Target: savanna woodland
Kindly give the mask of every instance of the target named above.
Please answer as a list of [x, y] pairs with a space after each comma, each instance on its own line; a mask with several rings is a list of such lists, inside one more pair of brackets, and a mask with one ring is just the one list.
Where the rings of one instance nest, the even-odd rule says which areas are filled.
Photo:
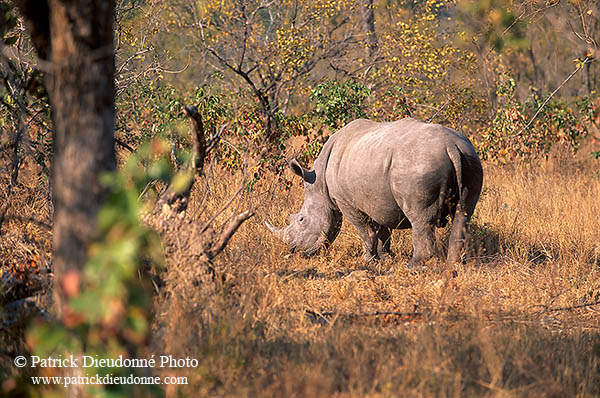
[[[4, 397], [76, 396], [121, 397], [434, 397], [599, 397], [600, 393], [600, 8], [597, 0], [164, 0], [1, 0], [0, 11], [0, 395]], [[459, 130], [471, 140], [484, 166], [483, 190], [470, 226], [469, 245], [458, 264], [445, 266], [449, 227], [436, 229], [437, 255], [418, 273], [406, 268], [412, 252], [411, 229], [392, 232], [392, 259], [365, 262], [358, 233], [345, 221], [336, 242], [311, 258], [292, 253], [263, 223], [282, 225], [302, 206], [304, 184], [287, 169], [291, 157], [310, 167], [330, 135], [355, 118], [389, 121], [409, 117]], [[39, 361], [71, 358], [88, 360], [88, 366]]]

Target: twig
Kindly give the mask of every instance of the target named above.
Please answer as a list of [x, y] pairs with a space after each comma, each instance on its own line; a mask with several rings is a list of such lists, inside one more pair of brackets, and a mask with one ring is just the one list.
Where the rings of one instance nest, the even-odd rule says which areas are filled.
[[129, 62], [135, 58], [144, 54], [150, 51], [152, 49], [150, 48], [146, 48], [135, 53], [123, 62], [117, 70], [115, 74], [117, 76], [121, 74], [123, 70]]
[[120, 139], [116, 137], [115, 138], [115, 143], [121, 147], [128, 150], [130, 152], [135, 152], [135, 150], [129, 145]]
[[340, 318], [343, 320], [348, 320], [381, 316], [392, 316], [398, 318], [410, 319], [421, 318], [425, 315], [420, 312], [404, 312], [384, 311], [380, 311], [364, 313], [359, 313], [355, 314], [351, 313], [323, 312], [323, 313], [310, 310], [305, 310], [305, 314], [311, 321], [322, 324], [325, 322], [330, 323], [330, 318]]
[[[555, 3], [547, 5], [534, 11], [525, 18], [527, 12], [523, 11], [520, 16], [516, 17], [514, 21], [501, 33], [500, 38], [503, 38], [508, 31], [512, 29], [517, 23], [521, 22], [525, 19], [533, 20], [538, 14], [550, 8], [557, 6], [561, 2], [559, 1]], [[494, 49], [492, 46], [485, 56], [486, 60]]]
[[52, 231], [52, 226], [44, 222], [35, 219], [30, 217], [25, 217], [14, 215], [3, 215], [2, 217], [2, 221], [7, 220], [14, 220], [24, 222], [31, 222], [50, 231]]
[[189, 64], [186, 64], [182, 69], [178, 70], [169, 70], [164, 68], [160, 66], [157, 67], [157, 71], [158, 70], [161, 72], [169, 74], [178, 74], [183, 72], [188, 68]]
[[229, 200], [224, 206], [211, 217], [209, 221], [205, 223], [201, 231], [205, 232], [219, 215], [226, 209], [230, 206], [233, 201], [237, 198], [244, 188], [246, 184], [247, 176], [247, 168], [248, 164], [247, 161], [248, 156], [248, 152], [246, 152], [246, 158], [244, 162], [244, 173], [243, 177], [242, 182], [240, 186], [236, 192]]
[[597, 305], [600, 305], [600, 301], [597, 301], [593, 303], [582, 304], [573, 306], [563, 307], [549, 308], [545, 311], [550, 312], [569, 311], [571, 310], [589, 307]]
[[209, 140], [207, 144], [206, 154], [209, 154], [217, 145], [220, 141], [223, 133], [229, 125], [229, 123], [226, 123], [221, 126], [216, 134], [212, 136]]
[[577, 66], [577, 68], [557, 87], [546, 99], [538, 109], [532, 118], [524, 128], [523, 131], [527, 130], [531, 125], [541, 111], [544, 107], [555, 94], [580, 70], [583, 69], [583, 65], [588, 64], [586, 63], [592, 62], [590, 58], [586, 57], [581, 65]]
[[436, 113], [427, 120], [427, 123], [431, 123], [434, 118], [451, 102], [451, 99], [448, 99], [444, 105], [438, 109], [437, 109]]

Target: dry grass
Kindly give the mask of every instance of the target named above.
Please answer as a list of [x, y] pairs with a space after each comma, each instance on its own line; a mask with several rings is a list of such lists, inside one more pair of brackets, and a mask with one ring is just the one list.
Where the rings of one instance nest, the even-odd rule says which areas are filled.
[[[252, 207], [258, 214], [244, 224], [215, 263], [217, 285], [207, 300], [189, 283], [159, 297], [155, 337], [157, 351], [198, 358], [199, 368], [181, 371], [189, 377], [190, 384], [181, 388], [181, 396], [380, 397], [518, 397], [596, 397], [600, 395], [600, 305], [591, 305], [600, 299], [600, 184], [596, 163], [580, 164], [551, 161], [534, 167], [485, 167], [484, 191], [473, 221], [473, 247], [465, 264], [448, 271], [440, 260], [431, 260], [429, 271], [414, 275], [405, 270], [411, 251], [410, 231], [395, 231], [393, 238], [394, 259], [380, 264], [362, 261], [360, 240], [353, 229], [345, 223], [340, 236], [327, 252], [309, 259], [289, 255], [286, 248], [262, 226], [264, 218], [280, 225], [300, 207], [304, 192], [296, 179], [290, 192], [265, 177], [255, 192], [242, 194], [216, 221], [224, 224], [228, 215]], [[242, 176], [214, 170], [206, 181], [197, 184], [188, 213], [190, 220], [205, 220], [219, 209], [237, 189]], [[8, 213], [49, 221], [47, 197], [32, 186], [14, 196]], [[0, 243], [6, 257], [11, 249], [12, 239], [21, 239], [19, 245], [47, 250], [24, 235], [32, 225], [14, 221], [4, 225]], [[175, 270], [180, 276], [195, 265], [171, 253], [167, 264], [182, 262]], [[449, 231], [439, 230], [441, 247]], [[396, 266], [392, 275], [384, 272]]]
[[[546, 163], [533, 169], [486, 166], [485, 190], [473, 220], [473, 248], [466, 263], [448, 271], [440, 260], [430, 261], [430, 271], [415, 275], [405, 269], [411, 253], [410, 231], [396, 231], [392, 240], [396, 258], [381, 264], [367, 264], [361, 258], [361, 244], [355, 231], [347, 224], [328, 252], [310, 259], [289, 255], [284, 245], [268, 232], [261, 222], [266, 218], [280, 225], [301, 206], [303, 191], [298, 181], [290, 191], [266, 185], [236, 201], [238, 210], [254, 206], [259, 214], [242, 227], [216, 265], [217, 272], [226, 278], [218, 289], [225, 302], [212, 310], [211, 320], [198, 335], [190, 336], [182, 351], [201, 359], [201, 367], [190, 374], [193, 384], [182, 391], [221, 396], [564, 396], [598, 396], [600, 392], [600, 305], [589, 305], [600, 300], [600, 180], [593, 165]], [[212, 213], [235, 191], [239, 178], [221, 174], [212, 177], [211, 196], [206, 211]], [[439, 236], [442, 247], [448, 231], [441, 230]], [[396, 266], [392, 276], [382, 272]], [[192, 215], [199, 210], [193, 207], [189, 211]]]
[[[8, 174], [0, 175], [0, 218], [3, 222], [0, 226], [0, 304], [0, 325], [11, 324], [10, 328], [0, 327], [0, 381], [13, 369], [12, 358], [24, 354], [24, 348], [21, 337], [27, 316], [12, 313], [3, 306], [36, 293], [46, 292], [49, 285], [49, 273], [52, 252], [51, 241], [51, 232], [48, 227], [51, 222], [51, 205], [46, 184], [39, 182], [37, 175], [32, 169], [21, 172], [20, 180], [22, 183], [11, 190], [8, 189], [10, 178]], [[39, 294], [33, 302], [41, 308], [48, 307], [49, 295]]]

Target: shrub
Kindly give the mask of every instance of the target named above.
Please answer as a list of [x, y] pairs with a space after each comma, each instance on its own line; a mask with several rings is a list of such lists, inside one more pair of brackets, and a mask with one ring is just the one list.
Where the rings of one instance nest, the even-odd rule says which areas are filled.
[[515, 160], [526, 160], [537, 157], [547, 156], [552, 148], [557, 144], [565, 146], [574, 153], [578, 150], [582, 139], [588, 135], [587, 124], [591, 120], [592, 114], [591, 96], [584, 97], [576, 101], [556, 100], [546, 101], [547, 97], [541, 96], [533, 89], [531, 96], [525, 102], [521, 102], [514, 96], [515, 82], [511, 76], [504, 76], [498, 84], [497, 93], [500, 104], [491, 123], [485, 127], [483, 134], [475, 139], [475, 144], [483, 159], [493, 159], [502, 161]]
[[331, 128], [336, 129], [357, 118], [365, 117], [365, 113], [363, 109], [363, 104], [370, 94], [370, 90], [364, 85], [353, 80], [348, 80], [344, 82], [328, 80], [319, 85], [311, 91], [310, 97], [311, 101], [314, 105], [314, 111], [320, 119]]

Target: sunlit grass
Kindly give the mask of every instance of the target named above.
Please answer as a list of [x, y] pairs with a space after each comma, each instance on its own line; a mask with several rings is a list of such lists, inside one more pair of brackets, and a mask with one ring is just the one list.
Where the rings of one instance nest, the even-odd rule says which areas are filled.
[[[242, 227], [224, 254], [216, 260], [216, 271], [226, 279], [221, 291], [225, 296], [224, 307], [215, 308], [214, 324], [197, 336], [191, 336], [185, 350], [203, 359], [203, 370], [194, 373], [192, 391], [231, 396], [332, 396], [597, 396], [600, 392], [600, 305], [589, 305], [600, 299], [600, 182], [592, 167], [497, 167], [486, 164], [484, 192], [473, 219], [473, 243], [466, 262], [449, 271], [441, 260], [431, 260], [429, 271], [414, 275], [405, 269], [411, 254], [410, 231], [395, 231], [393, 241], [394, 259], [381, 263], [364, 263], [360, 241], [353, 228], [345, 224], [337, 240], [326, 253], [308, 259], [289, 254], [286, 247], [262, 225], [264, 218], [281, 226], [302, 204], [302, 186], [296, 181], [291, 191], [265, 184], [236, 201], [236, 210], [255, 207], [257, 215]], [[212, 195], [205, 212], [214, 212], [236, 189], [242, 178], [221, 173], [212, 177]], [[374, 314], [378, 311], [406, 313], [406, 318]], [[447, 230], [439, 230], [438, 237], [442, 247], [447, 236]], [[328, 315], [316, 320], [307, 313]]]
[[[214, 264], [217, 283], [213, 288], [206, 276], [198, 278], [202, 266], [193, 253], [200, 252], [202, 241], [181, 238], [182, 247], [168, 253], [167, 264], [178, 276], [167, 273], [158, 291], [152, 351], [200, 360], [198, 369], [180, 369], [189, 379], [189, 385], [180, 387], [183, 396], [373, 397], [568, 396], [593, 397], [600, 395], [600, 305], [592, 305], [600, 299], [600, 182], [596, 163], [584, 164], [547, 162], [535, 167], [485, 165], [484, 190], [473, 219], [471, 248], [464, 263], [447, 270], [441, 255], [428, 263], [429, 271], [414, 274], [405, 269], [411, 254], [411, 231], [394, 231], [393, 240], [394, 259], [379, 263], [366, 263], [362, 258], [362, 246], [354, 229], [345, 222], [339, 237], [327, 251], [309, 259], [294, 255], [262, 224], [265, 219], [282, 226], [290, 213], [298, 211], [303, 199], [302, 185], [289, 173], [283, 177], [293, 180], [292, 190], [272, 184], [276, 176], [265, 176], [252, 192], [244, 192], [215, 220], [216, 233], [231, 215], [252, 207], [257, 214], [243, 225]], [[212, 166], [195, 188], [187, 215], [192, 224], [207, 220], [225, 204], [242, 183], [241, 174], [231, 174]], [[50, 234], [34, 224], [12, 221], [3, 225], [3, 255], [29, 257], [27, 246], [36, 234], [46, 243], [37, 245], [49, 250]], [[46, 194], [34, 184], [16, 191], [8, 213], [50, 222], [50, 205]], [[447, 238], [448, 228], [436, 231], [441, 251]], [[186, 284], [177, 291], [171, 283], [184, 280]]]

